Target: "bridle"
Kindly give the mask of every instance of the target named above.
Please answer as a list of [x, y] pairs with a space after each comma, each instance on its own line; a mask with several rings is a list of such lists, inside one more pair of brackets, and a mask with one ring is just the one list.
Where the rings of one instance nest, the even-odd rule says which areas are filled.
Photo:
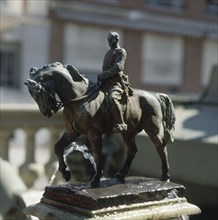
[[55, 96], [51, 94], [46, 91], [45, 91], [47, 94], [49, 98], [49, 104], [50, 104], [52, 109], [54, 112], [55, 113], [61, 109], [64, 105], [61, 101], [57, 101], [56, 97]]
[[53, 80], [50, 80], [45, 83], [41, 83], [44, 88], [44, 94], [45, 92], [48, 97], [48, 100], [49, 104], [54, 112], [55, 113], [61, 109], [64, 105], [64, 103], [60, 101], [57, 100], [55, 96], [55, 87], [52, 81]]

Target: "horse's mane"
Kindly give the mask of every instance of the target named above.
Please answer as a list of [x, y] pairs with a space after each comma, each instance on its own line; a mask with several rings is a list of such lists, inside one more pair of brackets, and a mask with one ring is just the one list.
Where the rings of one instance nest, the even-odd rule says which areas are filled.
[[64, 65], [59, 62], [54, 62], [56, 63], [51, 63], [43, 66], [39, 68], [33, 67], [30, 70], [30, 77], [31, 79], [36, 80], [46, 74], [50, 75], [52, 71], [57, 71], [61, 73], [65, 73], [65, 74], [69, 73], [70, 76], [74, 82], [79, 82], [83, 81], [88, 85], [93, 83], [82, 74], [78, 71], [78, 69], [73, 66], [69, 64]]
[[74, 66], [68, 64], [66, 65], [65, 66], [66, 70], [67, 69], [73, 80], [73, 81], [78, 82], [83, 81], [81, 80], [85, 81], [86, 84], [88, 84], [89, 80], [80, 73]]

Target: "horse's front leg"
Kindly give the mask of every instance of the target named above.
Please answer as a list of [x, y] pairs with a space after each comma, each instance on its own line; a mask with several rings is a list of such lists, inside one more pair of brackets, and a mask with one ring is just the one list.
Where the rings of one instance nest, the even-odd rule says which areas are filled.
[[102, 135], [94, 134], [91, 131], [87, 136], [91, 144], [92, 148], [93, 155], [95, 159], [96, 167], [96, 173], [92, 180], [91, 185], [91, 186], [95, 188], [100, 186], [100, 179], [102, 176], [102, 165], [103, 161], [102, 154]]
[[58, 159], [59, 165], [59, 170], [62, 174], [63, 178], [67, 181], [69, 181], [71, 177], [71, 173], [70, 172], [66, 170], [66, 164], [65, 164], [63, 155], [65, 148], [75, 140], [79, 135], [76, 133], [71, 133], [65, 132], [56, 144], [55, 143], [54, 150], [56, 155]]

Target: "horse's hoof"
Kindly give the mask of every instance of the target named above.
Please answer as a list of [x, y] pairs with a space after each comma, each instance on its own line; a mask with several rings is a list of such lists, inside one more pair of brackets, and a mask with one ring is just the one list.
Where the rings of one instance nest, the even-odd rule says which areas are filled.
[[71, 174], [70, 171], [64, 171], [62, 174], [64, 179], [66, 179], [64, 180], [68, 182], [71, 178]]
[[101, 182], [97, 182], [93, 181], [91, 183], [91, 187], [94, 188], [99, 188], [101, 186], [100, 183]]
[[118, 172], [115, 176], [115, 178], [117, 181], [117, 183], [123, 183], [121, 184], [125, 183], [125, 176], [119, 173]]
[[161, 177], [161, 181], [164, 181], [169, 182], [170, 180], [170, 176], [168, 175], [162, 175]]

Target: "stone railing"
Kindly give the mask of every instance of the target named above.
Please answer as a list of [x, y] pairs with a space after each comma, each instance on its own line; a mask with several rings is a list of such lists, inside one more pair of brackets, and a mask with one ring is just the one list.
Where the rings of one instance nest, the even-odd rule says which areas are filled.
[[[19, 167], [20, 174], [24, 181], [28, 187], [32, 187], [34, 183], [43, 173], [50, 177], [54, 169], [54, 165], [57, 159], [54, 153], [53, 147], [59, 138], [60, 134], [64, 129], [64, 123], [61, 111], [52, 116], [52, 118], [48, 119], [41, 114], [38, 109], [36, 105], [9, 105], [2, 105], [1, 103], [0, 110], [1, 121], [0, 132], [0, 156], [5, 160], [11, 162], [9, 154], [11, 149], [10, 143], [13, 138], [15, 130], [22, 129], [25, 135], [25, 140], [23, 146], [25, 154], [24, 162]], [[41, 164], [38, 162], [36, 162], [36, 151], [38, 146], [36, 146], [36, 134], [41, 128], [45, 128], [49, 130], [50, 136], [48, 146], [50, 149], [47, 151], [49, 155], [47, 155], [49, 159], [46, 164]], [[43, 137], [37, 137], [40, 138], [45, 138]], [[19, 157], [19, 155], [16, 156]]]
[[[54, 145], [58, 140], [60, 136], [64, 129], [64, 122], [62, 114], [62, 111], [60, 111], [49, 118], [44, 117], [40, 112], [36, 104], [0, 104], [0, 118], [1, 116], [0, 125], [0, 157], [18, 166], [20, 175], [23, 179], [25, 183], [28, 187], [33, 187], [35, 182], [42, 176], [46, 176], [49, 181], [57, 165], [57, 158], [55, 154], [53, 149]], [[17, 143], [16, 132], [18, 129], [21, 130], [24, 135], [24, 141], [21, 143]], [[46, 157], [47, 162], [43, 163], [36, 160], [36, 158], [39, 154], [42, 157]], [[24, 158], [22, 158], [22, 162], [17, 165], [16, 160], [20, 160], [21, 155], [20, 151], [24, 152]], [[43, 128], [49, 131], [42, 135], [38, 135], [40, 130]], [[45, 139], [49, 141], [45, 144], [40, 145], [38, 139], [43, 140]], [[40, 150], [45, 147], [47, 150]], [[38, 155], [36, 152], [40, 152]], [[12, 141], [14, 144], [13, 146]]]

